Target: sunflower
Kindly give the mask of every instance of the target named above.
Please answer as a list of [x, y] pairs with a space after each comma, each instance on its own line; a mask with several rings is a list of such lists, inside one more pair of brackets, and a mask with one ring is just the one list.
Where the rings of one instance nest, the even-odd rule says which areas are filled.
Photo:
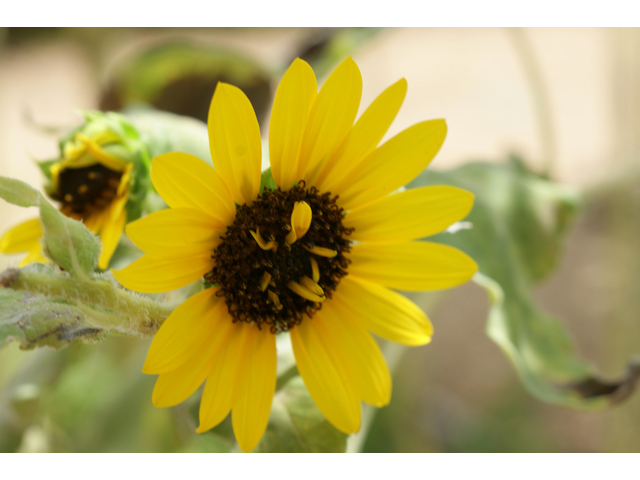
[[[126, 205], [131, 196], [131, 186], [136, 183], [132, 175], [134, 163], [131, 159], [140, 153], [137, 138], [128, 138], [132, 133], [125, 121], [118, 115], [86, 112], [88, 123], [76, 132], [67, 140], [61, 143], [61, 159], [39, 164], [51, 182], [46, 191], [51, 198], [60, 202], [60, 211], [67, 216], [84, 222], [88, 229], [101, 237], [102, 247], [98, 265], [102, 269], [106, 269], [123, 232], [127, 217]], [[20, 266], [34, 262], [49, 262], [44, 256], [41, 241], [43, 231], [40, 219], [35, 218], [13, 227], [0, 240], [0, 254], [27, 253]], [[124, 125], [125, 132], [118, 132]]]
[[360, 430], [361, 401], [380, 407], [390, 402], [391, 379], [385, 360], [372, 334], [410, 346], [429, 343], [433, 331], [429, 319], [415, 304], [391, 289], [414, 291], [446, 289], [467, 282], [478, 268], [473, 260], [456, 248], [416, 240], [442, 231], [468, 214], [474, 201], [471, 193], [450, 186], [431, 186], [394, 193], [424, 170], [441, 146], [447, 131], [443, 119], [419, 123], [378, 146], [404, 100], [407, 82], [402, 79], [384, 91], [354, 123], [361, 97], [362, 79], [356, 63], [349, 57], [331, 74], [318, 93], [314, 72], [306, 62], [296, 58], [285, 74], [277, 90], [270, 122], [269, 145], [271, 169], [276, 188], [261, 190], [261, 140], [258, 122], [247, 97], [236, 87], [219, 82], [213, 96], [208, 117], [210, 148], [215, 170], [196, 157], [181, 153], [168, 153], [153, 159], [150, 179], [170, 207], [128, 225], [127, 234], [146, 254], [114, 275], [128, 289], [150, 293], [174, 290], [203, 277], [207, 288], [186, 300], [172, 313], [154, 337], [142, 372], [159, 375], [151, 400], [159, 407], [173, 406], [187, 399], [206, 380], [200, 405], [198, 433], [212, 429], [231, 412], [234, 432], [241, 449], [248, 452], [257, 445], [267, 426], [276, 383], [276, 334], [289, 331], [298, 369], [317, 407], [336, 428], [349, 434]]

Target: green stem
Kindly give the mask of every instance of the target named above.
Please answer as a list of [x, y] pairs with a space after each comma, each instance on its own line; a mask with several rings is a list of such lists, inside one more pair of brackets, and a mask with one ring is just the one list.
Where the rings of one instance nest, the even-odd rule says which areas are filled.
[[163, 305], [151, 299], [116, 287], [112, 281], [99, 278], [89, 282], [72, 277], [59, 275], [55, 276], [44, 273], [20, 271], [16, 270], [16, 276], [7, 287], [16, 290], [21, 290], [52, 297], [61, 297], [68, 301], [76, 303], [76, 307], [84, 313], [95, 327], [116, 331], [123, 334], [148, 336], [153, 335], [175, 307]]
[[539, 130], [544, 166], [541, 173], [547, 178], [553, 178], [555, 165], [557, 160], [557, 148], [554, 130], [553, 117], [549, 99], [548, 91], [545, 84], [540, 66], [536, 58], [534, 50], [522, 28], [506, 28], [524, 69], [525, 74], [529, 84]]

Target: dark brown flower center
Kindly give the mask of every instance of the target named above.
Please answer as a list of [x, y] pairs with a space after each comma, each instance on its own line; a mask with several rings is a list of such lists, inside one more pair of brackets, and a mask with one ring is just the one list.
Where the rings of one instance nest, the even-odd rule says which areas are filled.
[[87, 167], [77, 168], [67, 168], [59, 172], [58, 189], [49, 196], [62, 203], [61, 211], [67, 215], [85, 218], [93, 212], [104, 208], [115, 198], [123, 173], [114, 171], [100, 164], [96, 164]]
[[[308, 189], [301, 183], [287, 192], [279, 190], [265, 190], [252, 205], [238, 206], [235, 222], [228, 227], [221, 244], [212, 253], [217, 265], [205, 277], [207, 284], [220, 286], [219, 296], [223, 296], [234, 322], [240, 321], [257, 323], [258, 327], [268, 326], [272, 333], [285, 332], [301, 322], [305, 314], [309, 316], [321, 308], [322, 302], [331, 296], [342, 277], [346, 275], [349, 262], [345, 255], [350, 251], [350, 242], [347, 238], [353, 231], [342, 225], [343, 211], [329, 193], [320, 194], [314, 187]], [[308, 230], [302, 237], [290, 244], [291, 216], [296, 202], [306, 202], [311, 209], [312, 217]]]

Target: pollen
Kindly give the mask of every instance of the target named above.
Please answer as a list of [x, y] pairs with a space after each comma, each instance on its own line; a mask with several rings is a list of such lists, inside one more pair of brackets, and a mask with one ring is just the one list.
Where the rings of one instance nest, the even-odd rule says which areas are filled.
[[218, 296], [223, 297], [233, 321], [255, 322], [259, 328], [268, 328], [272, 334], [287, 331], [313, 315], [332, 294], [342, 278], [346, 275], [349, 262], [346, 256], [350, 250], [349, 236], [353, 230], [342, 225], [343, 212], [330, 193], [319, 193], [314, 187], [308, 188], [302, 180], [297, 186], [287, 191], [266, 189], [251, 205], [238, 206], [235, 220], [221, 238], [222, 242], [212, 253], [216, 265], [205, 276], [206, 283], [219, 286]]

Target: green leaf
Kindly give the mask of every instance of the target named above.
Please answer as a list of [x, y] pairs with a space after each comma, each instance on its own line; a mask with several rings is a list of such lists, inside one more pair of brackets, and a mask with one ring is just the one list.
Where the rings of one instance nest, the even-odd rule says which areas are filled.
[[0, 176], [0, 198], [2, 198], [9, 203], [23, 207], [27, 207], [38, 206], [39, 203], [40, 193], [25, 183], [19, 180]]
[[88, 278], [96, 270], [100, 251], [100, 244], [97, 238], [80, 222], [67, 217], [61, 213], [42, 197], [40, 205], [40, 217], [44, 228], [43, 245], [45, 253], [57, 264], [73, 275]]
[[325, 418], [315, 405], [302, 381], [301, 377], [297, 376], [290, 380], [283, 388], [277, 391], [274, 397], [268, 427], [262, 439], [254, 451], [259, 452], [328, 452], [341, 453], [346, 451], [347, 435], [334, 428]]
[[487, 333], [501, 348], [514, 365], [527, 389], [543, 401], [575, 407], [596, 407], [608, 404], [616, 398], [616, 391], [627, 389], [640, 373], [632, 367], [624, 379], [616, 383], [603, 382], [594, 376], [594, 369], [577, 355], [571, 339], [561, 322], [543, 313], [535, 304], [532, 294], [533, 285], [553, 271], [561, 255], [564, 236], [575, 215], [579, 201], [578, 195], [568, 188], [539, 177], [525, 169], [519, 159], [514, 158], [506, 165], [471, 163], [449, 172], [425, 172], [412, 183], [410, 187], [438, 184], [449, 184], [472, 191], [476, 197], [473, 209], [466, 220], [472, 224], [472, 228], [459, 231], [454, 234], [444, 233], [429, 239], [457, 247], [469, 254], [479, 264], [479, 273], [474, 280], [488, 292], [492, 303], [487, 325]]

